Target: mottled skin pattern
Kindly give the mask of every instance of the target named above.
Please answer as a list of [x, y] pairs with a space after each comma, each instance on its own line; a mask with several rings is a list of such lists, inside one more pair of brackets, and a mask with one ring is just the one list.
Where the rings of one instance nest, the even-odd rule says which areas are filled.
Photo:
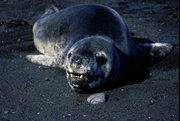
[[[125, 23], [119, 14], [115, 11], [109, 7], [95, 4], [87, 4], [85, 5], [79, 5], [59, 10], [53, 6], [44, 13], [36, 22], [33, 27], [33, 31], [34, 41], [36, 48], [43, 54], [39, 55], [28, 55], [27, 59], [34, 63], [41, 64], [47, 66], [58, 67], [63, 69], [66, 71], [68, 82], [71, 88], [77, 91], [85, 92], [90, 91], [96, 89], [100, 87], [104, 84], [111, 83], [116, 80], [124, 74], [141, 66], [150, 66], [149, 62], [154, 62], [159, 60], [165, 57], [172, 49], [172, 45], [167, 43], [161, 44], [144, 42], [142, 43], [134, 43], [130, 36], [129, 31]], [[146, 61], [148, 62], [146, 65]]]

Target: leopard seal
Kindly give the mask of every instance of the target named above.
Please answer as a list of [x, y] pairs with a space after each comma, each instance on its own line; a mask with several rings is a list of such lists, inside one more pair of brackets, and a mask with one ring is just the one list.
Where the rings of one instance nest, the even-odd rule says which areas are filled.
[[68, 83], [72, 89], [76, 91], [81, 92], [91, 91], [99, 88], [103, 85], [107, 85], [116, 81], [120, 81], [120, 77], [124, 74], [141, 67], [149, 67], [153, 63], [158, 61], [166, 57], [173, 49], [173, 45], [168, 43], [144, 42], [139, 41], [135, 42], [132, 38], [126, 24], [120, 15], [116, 11], [109, 7], [101, 5], [95, 4], [83, 4], [81, 5], [77, 5], [59, 10], [54, 6], [50, 7], [35, 23], [33, 27], [33, 37], [35, 46], [41, 54], [37, 55], [27, 55], [27, 59], [33, 63], [40, 64], [46, 66], [57, 67], [65, 70], [66, 72]]

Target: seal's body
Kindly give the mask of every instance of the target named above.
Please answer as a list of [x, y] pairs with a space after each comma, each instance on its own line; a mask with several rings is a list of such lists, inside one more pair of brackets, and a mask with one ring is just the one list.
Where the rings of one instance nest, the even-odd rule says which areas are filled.
[[172, 45], [165, 43], [135, 43], [132, 39], [129, 32], [127, 26], [119, 14], [114, 10], [106, 6], [99, 5], [95, 4], [89, 4], [85, 5], [79, 5], [67, 8], [60, 11], [56, 8], [54, 6], [46, 11], [33, 26], [33, 32], [34, 42], [36, 47], [43, 55], [30, 55], [26, 57], [32, 62], [48, 66], [59, 67], [65, 69], [67, 74], [68, 82], [72, 89], [79, 91], [84, 91], [91, 90], [95, 89], [108, 82], [112, 82], [116, 80], [121, 75], [137, 68], [145, 65], [140, 65], [142, 61], [147, 60], [143, 57], [148, 57], [149, 61], [156, 61], [166, 56], [172, 49]]
[[71, 46], [76, 42], [86, 37], [95, 36], [100, 36], [107, 37], [121, 50], [125, 53], [128, 54], [133, 53], [133, 50], [134, 46], [132, 41], [131, 43], [131, 37], [130, 37], [128, 29], [126, 25], [119, 14], [115, 11], [112, 9], [108, 7], [99, 5], [90, 4], [88, 5], [80, 5], [72, 7], [67, 8], [57, 12], [50, 14], [45, 13], [35, 24], [33, 29], [34, 37], [34, 41], [37, 48], [41, 53], [52, 55], [56, 55], [61, 49], [64, 51], [64, 47]]

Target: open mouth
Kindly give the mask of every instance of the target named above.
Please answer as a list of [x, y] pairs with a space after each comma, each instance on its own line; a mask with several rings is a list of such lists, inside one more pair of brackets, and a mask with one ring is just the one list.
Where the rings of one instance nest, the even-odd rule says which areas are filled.
[[83, 74], [75, 73], [67, 72], [68, 84], [69, 82], [70, 87], [74, 90], [78, 92], [88, 92], [93, 90], [100, 86], [102, 82], [102, 80], [103, 78], [104, 80], [103, 75], [93, 75], [87, 74], [89, 73]]
[[69, 78], [73, 81], [83, 81], [89, 83], [93, 81], [98, 79], [99, 78], [101, 77], [97, 75], [91, 75], [87, 73], [83, 74], [75, 73], [67, 72], [67, 74], [68, 78]]

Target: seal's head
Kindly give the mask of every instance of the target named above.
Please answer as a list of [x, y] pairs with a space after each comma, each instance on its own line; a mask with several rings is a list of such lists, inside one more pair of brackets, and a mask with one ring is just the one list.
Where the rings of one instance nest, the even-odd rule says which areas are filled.
[[81, 40], [75, 43], [71, 48], [67, 54], [66, 61], [66, 71], [69, 85], [70, 85], [73, 90], [80, 92], [89, 91], [97, 88], [103, 84], [107, 80], [110, 75], [112, 76], [112, 70], [114, 70], [114, 66], [119, 66], [113, 64], [117, 59], [117, 52], [114, 47], [114, 46], [107, 38], [94, 36], [92, 37], [88, 37]]

